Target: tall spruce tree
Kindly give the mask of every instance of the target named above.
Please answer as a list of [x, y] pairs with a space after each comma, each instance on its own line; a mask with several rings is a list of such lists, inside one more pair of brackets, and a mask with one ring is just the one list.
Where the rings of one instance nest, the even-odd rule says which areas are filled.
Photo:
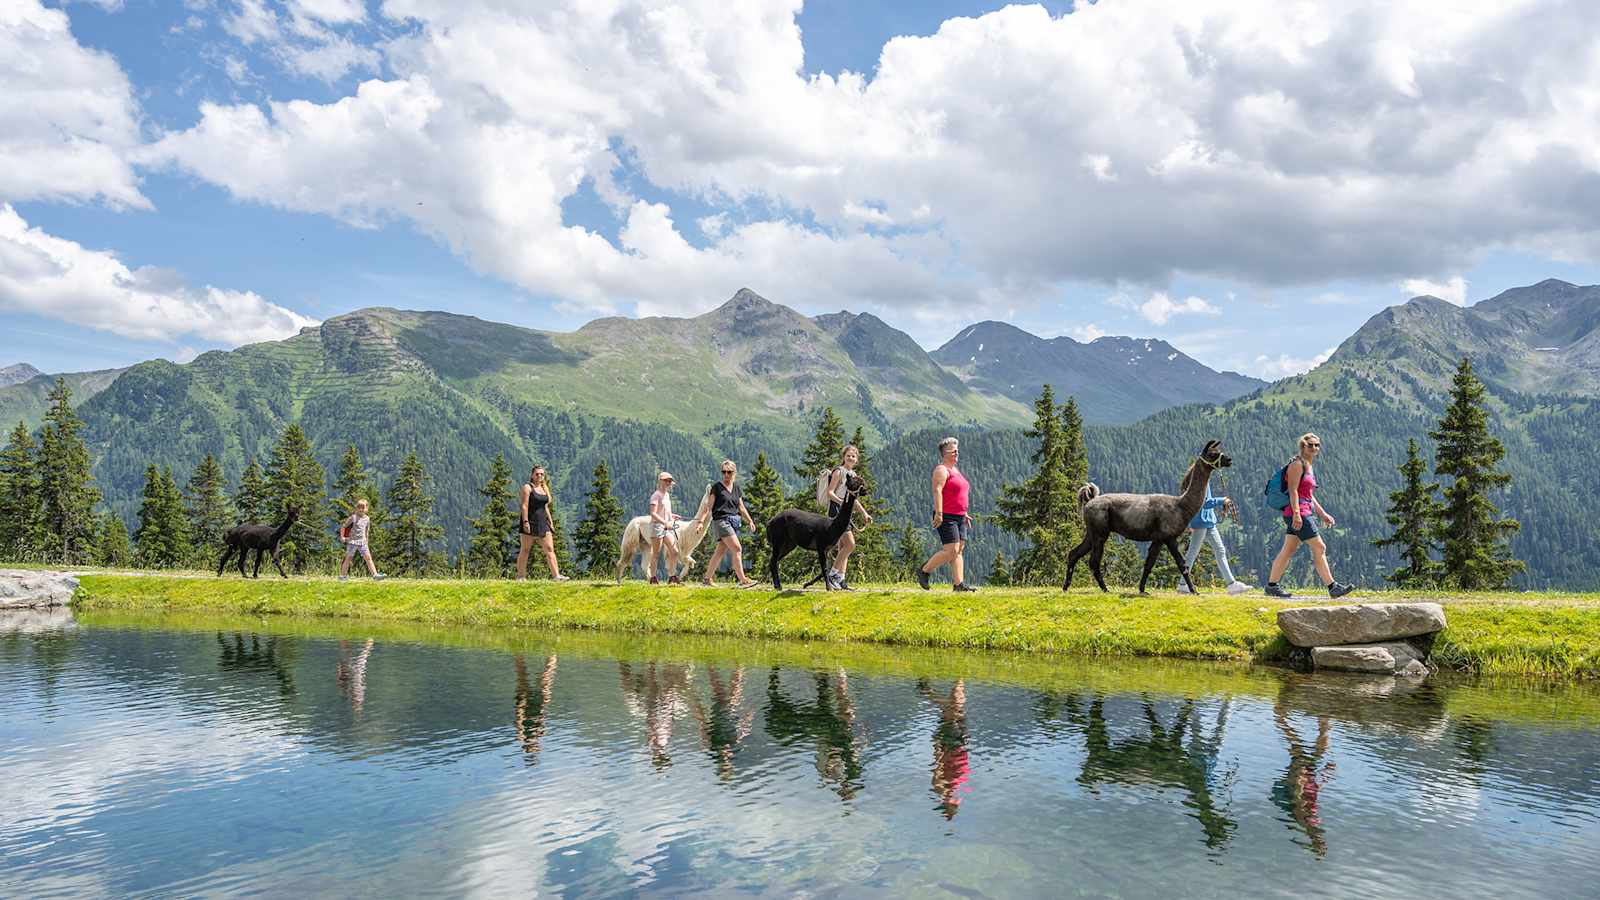
[[390, 553], [391, 569], [419, 576], [423, 575], [434, 561], [437, 542], [444, 530], [433, 520], [433, 499], [429, 489], [428, 476], [414, 450], [407, 454], [390, 488], [388, 498], [390, 513]]
[[188, 528], [184, 516], [181, 496], [172, 477], [170, 467], [159, 469], [151, 463], [146, 470], [139, 516], [140, 524], [134, 535], [139, 565], [149, 568], [171, 568], [185, 561], [189, 554]]
[[300, 508], [299, 525], [291, 528], [280, 548], [282, 557], [292, 569], [300, 572], [331, 559], [330, 542], [323, 523], [328, 522], [325, 471], [315, 458], [305, 433], [298, 424], [290, 424], [285, 429], [274, 449], [265, 473], [268, 523], [277, 524], [289, 508]]
[[132, 552], [129, 535], [122, 518], [114, 513], [106, 513], [103, 517], [97, 549], [99, 565], [110, 567], [126, 567], [132, 563]]
[[816, 509], [815, 486], [820, 475], [838, 466], [845, 444], [844, 426], [831, 407], [824, 408], [813, 435], [794, 470], [802, 485], [792, 502], [801, 509]]
[[69, 563], [84, 563], [93, 558], [95, 533], [98, 522], [93, 511], [101, 495], [93, 483], [88, 452], [80, 433], [84, 426], [71, 405], [71, 392], [61, 377], [46, 397], [49, 403], [40, 440], [39, 473], [44, 549], [48, 556]]
[[622, 528], [623, 509], [612, 493], [611, 475], [605, 461], [601, 460], [596, 465], [583, 516], [575, 532], [574, 539], [577, 560], [583, 571], [592, 576], [608, 576], [616, 567]]
[[[768, 463], [765, 453], [758, 453], [756, 463], [751, 472], [749, 483], [742, 491], [746, 505], [756, 522], [756, 527], [743, 541], [746, 572], [757, 578], [766, 578], [770, 549], [765, 534], [766, 523], [784, 509], [784, 486], [777, 470]], [[814, 485], [816, 472], [807, 483]]]
[[266, 483], [261, 469], [254, 458], [251, 458], [241, 476], [239, 485], [233, 496], [233, 502], [238, 522], [264, 524], [273, 518], [269, 509], [270, 503]]
[[1404, 564], [1385, 576], [1386, 580], [1400, 588], [1419, 588], [1431, 586], [1437, 582], [1440, 573], [1438, 563], [1431, 558], [1435, 548], [1440, 508], [1436, 495], [1439, 485], [1435, 483], [1424, 483], [1426, 468], [1415, 439], [1411, 439], [1408, 444], [1406, 460], [1398, 467], [1403, 480], [1401, 488], [1388, 494], [1391, 502], [1385, 518], [1394, 529], [1390, 536], [1372, 540], [1376, 547], [1400, 547], [1399, 555]]
[[1007, 586], [1011, 584], [1012, 578], [1009, 565], [1003, 552], [998, 552], [994, 559], [988, 579], [988, 583], [995, 586]]
[[[1028, 546], [1019, 553], [1010, 577], [1019, 585], [1059, 582], [1065, 575], [1066, 557], [1081, 535], [1081, 521], [1076, 510], [1076, 492], [1086, 478], [1086, 452], [1083, 444], [1081, 419], [1072, 400], [1058, 410], [1051, 385], [1045, 384], [1035, 404], [1035, 422], [1025, 435], [1039, 442], [1032, 459], [1036, 472], [1019, 486], [1005, 485], [997, 505], [996, 520], [1002, 528], [1028, 542]], [[1079, 461], [1084, 459], [1083, 472], [1079, 471]]]
[[1524, 563], [1509, 556], [1508, 538], [1520, 528], [1518, 520], [1499, 517], [1499, 510], [1489, 496], [1509, 484], [1512, 477], [1496, 469], [1505, 452], [1502, 443], [1488, 432], [1484, 385], [1474, 375], [1470, 360], [1463, 357], [1453, 378], [1449, 404], [1436, 429], [1429, 434], [1436, 444], [1435, 474], [1454, 479], [1445, 489], [1440, 517], [1442, 545], [1441, 564], [1445, 583], [1467, 590], [1490, 590], [1503, 588], [1512, 576], [1526, 567]]
[[42, 531], [41, 504], [36, 445], [24, 422], [19, 421], [11, 433], [8, 443], [0, 453], [0, 558], [13, 559], [28, 558], [42, 549]]
[[473, 534], [467, 552], [466, 566], [468, 573], [482, 577], [501, 578], [509, 577], [514, 573], [515, 558], [519, 549], [516, 533], [519, 515], [510, 506], [517, 500], [510, 488], [512, 475], [502, 453], [493, 459], [489, 480], [477, 491], [484, 500], [484, 506], [478, 517], [471, 520]]
[[196, 561], [220, 550], [221, 536], [234, 523], [234, 514], [229, 501], [224, 492], [225, 478], [221, 465], [212, 454], [207, 453], [193, 471], [185, 490], [185, 508], [189, 529], [190, 561]]

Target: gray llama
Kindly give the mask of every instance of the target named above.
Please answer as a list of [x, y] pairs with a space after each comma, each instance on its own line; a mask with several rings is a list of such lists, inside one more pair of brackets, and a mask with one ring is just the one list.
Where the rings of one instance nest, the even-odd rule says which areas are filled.
[[1139, 585], [1139, 594], [1146, 594], [1146, 584], [1162, 548], [1169, 549], [1191, 593], [1195, 589], [1176, 541], [1202, 506], [1210, 476], [1217, 469], [1231, 466], [1231, 458], [1223, 453], [1220, 441], [1210, 440], [1184, 475], [1181, 495], [1115, 493], [1101, 495], [1096, 484], [1087, 484], [1078, 492], [1085, 530], [1083, 540], [1070, 552], [1063, 590], [1070, 589], [1073, 571], [1079, 560], [1087, 554], [1091, 571], [1101, 590], [1109, 593], [1103, 576], [1102, 563], [1105, 544], [1113, 532], [1131, 540], [1150, 543]]

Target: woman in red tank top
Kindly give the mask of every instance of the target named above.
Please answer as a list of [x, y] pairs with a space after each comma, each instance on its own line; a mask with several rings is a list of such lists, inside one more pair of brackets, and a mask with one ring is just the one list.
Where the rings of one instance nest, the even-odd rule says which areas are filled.
[[923, 566], [918, 576], [920, 587], [929, 590], [929, 574], [944, 564], [950, 564], [954, 591], [967, 592], [976, 590], [964, 581], [964, 545], [970, 537], [972, 520], [969, 511], [969, 484], [959, 469], [959, 443], [955, 437], [946, 437], [939, 444], [941, 460], [932, 473], [932, 492], [934, 504], [932, 524], [940, 538], [941, 548]]
[[1317, 519], [1330, 528], [1335, 525], [1335, 518], [1326, 512], [1314, 496], [1317, 484], [1313, 465], [1320, 454], [1321, 440], [1315, 433], [1307, 433], [1299, 439], [1297, 456], [1285, 467], [1284, 486], [1291, 501], [1282, 511], [1286, 524], [1286, 535], [1282, 546], [1271, 567], [1265, 592], [1268, 597], [1287, 598], [1293, 595], [1279, 584], [1295, 552], [1303, 544], [1311, 549], [1314, 569], [1332, 598], [1342, 597], [1355, 589], [1353, 585], [1335, 581], [1326, 556], [1326, 547], [1316, 523]]

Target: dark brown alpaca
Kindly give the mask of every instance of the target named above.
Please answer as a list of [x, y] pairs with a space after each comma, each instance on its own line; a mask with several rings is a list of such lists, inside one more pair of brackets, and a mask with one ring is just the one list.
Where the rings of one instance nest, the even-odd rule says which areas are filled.
[[[256, 524], [240, 524], [228, 530], [224, 536], [225, 550], [219, 563], [218, 576], [222, 575], [230, 557], [237, 551], [239, 569], [242, 577], [258, 577], [264, 551], [270, 554], [271, 560], [283, 577], [288, 578], [281, 564], [279, 553], [279, 545], [300, 514], [300, 507], [290, 507], [284, 520], [278, 527]], [[246, 556], [250, 550], [255, 550], [254, 576], [246, 576]]]
[[820, 573], [802, 587], [808, 587], [821, 579], [828, 591], [834, 589], [825, 577], [827, 569], [826, 554], [850, 527], [851, 515], [858, 496], [865, 490], [865, 483], [859, 476], [851, 475], [846, 478], [846, 497], [838, 514], [831, 519], [820, 514], [794, 509], [786, 509], [772, 518], [766, 526], [766, 536], [772, 552], [769, 567], [774, 588], [780, 590], [779, 563], [788, 553], [797, 548], [812, 549], [818, 554]]
[[1139, 586], [1139, 594], [1145, 594], [1147, 581], [1162, 548], [1170, 551], [1191, 593], [1194, 588], [1176, 541], [1202, 506], [1210, 476], [1217, 469], [1231, 466], [1231, 458], [1222, 452], [1221, 441], [1207, 441], [1200, 455], [1184, 475], [1182, 495], [1120, 493], [1101, 495], [1094, 484], [1085, 485], [1079, 493], [1085, 532], [1081, 543], [1070, 552], [1063, 590], [1070, 589], [1073, 570], [1080, 559], [1088, 553], [1090, 570], [1101, 590], [1108, 592], [1102, 569], [1104, 547], [1111, 534], [1115, 533], [1136, 542], [1150, 542]]

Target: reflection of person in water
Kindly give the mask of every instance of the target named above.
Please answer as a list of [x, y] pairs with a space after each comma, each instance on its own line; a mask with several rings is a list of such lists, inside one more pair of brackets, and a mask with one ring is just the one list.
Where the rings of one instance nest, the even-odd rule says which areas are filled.
[[545, 732], [547, 715], [558, 659], [554, 654], [546, 658], [539, 680], [539, 687], [537, 693], [530, 690], [527, 667], [522, 654], [515, 654], [513, 659], [516, 676], [515, 707], [515, 726], [517, 737], [522, 746], [527, 765], [536, 764]]
[[956, 680], [947, 699], [934, 694], [927, 679], [919, 679], [917, 690], [939, 709], [940, 718], [934, 732], [933, 745], [932, 790], [940, 801], [938, 808], [947, 820], [953, 819], [959, 809], [963, 794], [970, 792], [970, 786], [966, 784], [970, 773], [969, 754], [967, 747], [968, 733], [966, 718], [964, 679]]
[[815, 766], [824, 783], [832, 784], [842, 800], [850, 800], [861, 788], [862, 765], [860, 752], [865, 743], [856, 722], [855, 708], [848, 691], [848, 677], [841, 668], [832, 676], [823, 672], [813, 673], [816, 700], [810, 703], [791, 699], [782, 690], [778, 669], [774, 668], [769, 672], [766, 726], [773, 738], [787, 745], [799, 737], [814, 740], [816, 749]]
[[669, 664], [647, 663], [643, 673], [634, 673], [631, 663], [619, 660], [619, 673], [624, 701], [631, 713], [644, 721], [653, 764], [659, 769], [671, 766], [670, 747], [675, 719], [684, 713], [688, 705], [686, 699], [691, 668], [685, 664]]
[[216, 639], [219, 645], [219, 668], [226, 671], [267, 672], [278, 682], [280, 695], [285, 698], [292, 697], [296, 691], [293, 676], [292, 667], [296, 654], [294, 639], [269, 636], [263, 641], [259, 635], [252, 633], [247, 644], [243, 633], [235, 632], [231, 642], [225, 638], [221, 632], [217, 632]]
[[754, 714], [754, 709], [741, 711], [743, 704], [743, 667], [737, 668], [728, 684], [724, 684], [716, 666], [707, 669], [711, 695], [711, 708], [707, 710], [692, 691], [689, 696], [694, 714], [699, 723], [702, 747], [706, 750], [717, 768], [720, 779], [727, 780], [733, 776], [733, 757], [739, 745], [751, 732]]
[[368, 638], [359, 654], [353, 660], [350, 654], [350, 641], [340, 640], [339, 660], [335, 664], [335, 678], [342, 691], [349, 697], [352, 711], [359, 715], [364, 704], [366, 667], [374, 644], [372, 639]]
[[1315, 742], [1309, 749], [1289, 721], [1288, 710], [1280, 704], [1275, 709], [1275, 721], [1288, 746], [1290, 761], [1285, 774], [1273, 784], [1272, 799], [1292, 817], [1294, 824], [1304, 831], [1309, 839], [1311, 851], [1320, 857], [1327, 853], [1327, 843], [1319, 809], [1320, 790], [1329, 780], [1335, 769], [1334, 762], [1322, 762], [1329, 748], [1332, 720], [1326, 715], [1318, 717], [1318, 734]]

